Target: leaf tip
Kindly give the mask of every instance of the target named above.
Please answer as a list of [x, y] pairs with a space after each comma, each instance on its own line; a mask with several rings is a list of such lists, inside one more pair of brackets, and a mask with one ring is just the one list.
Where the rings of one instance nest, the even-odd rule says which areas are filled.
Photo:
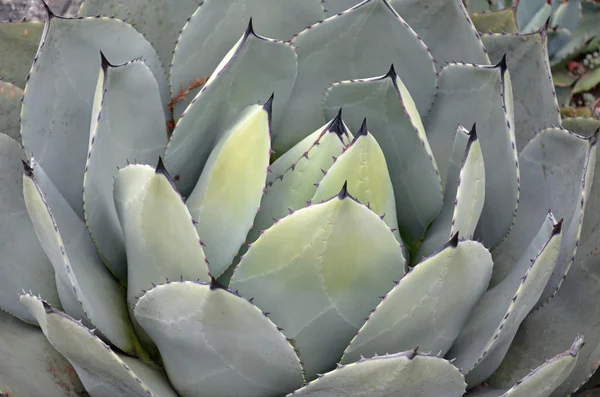
[[553, 226], [553, 227], [551, 235], [553, 236], [558, 234], [561, 233], [562, 227], [563, 222], [564, 218], [559, 221], [559, 222], [554, 225]]
[[343, 200], [348, 197], [350, 197], [349, 193], [348, 192], [348, 188], [347, 183], [348, 185], [347, 179], [342, 187], [342, 188], [338, 194], [338, 198], [341, 200]]

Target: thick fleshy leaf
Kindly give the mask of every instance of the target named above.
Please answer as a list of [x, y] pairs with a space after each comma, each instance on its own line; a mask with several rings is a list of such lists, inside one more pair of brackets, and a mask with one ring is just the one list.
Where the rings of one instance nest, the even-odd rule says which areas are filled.
[[167, 136], [165, 130], [165, 120], [161, 105], [158, 86], [149, 68], [142, 61], [136, 61], [117, 66], [112, 66], [103, 55], [93, 107], [87, 160], [84, 178], [83, 204], [86, 223], [104, 261], [114, 274], [124, 283], [127, 278], [127, 265], [124, 238], [113, 200], [113, 189], [114, 177], [119, 167], [125, 167], [130, 160], [142, 163], [154, 163], [163, 152], [167, 142]]
[[353, 141], [335, 161], [322, 178], [310, 202], [317, 203], [328, 200], [339, 192], [339, 187], [347, 181], [349, 190], [353, 192], [353, 196], [360, 202], [367, 203], [370, 209], [381, 216], [384, 221], [393, 231], [398, 241], [401, 242], [398, 232], [398, 226], [396, 214], [394, 192], [384, 154], [376, 139], [367, 131], [366, 118]]
[[443, 181], [447, 178], [449, 160], [457, 124], [464, 125], [477, 125], [477, 133], [486, 167], [485, 183], [486, 187], [485, 200], [476, 235], [487, 247], [495, 247], [510, 229], [513, 223], [519, 195], [519, 175], [518, 162], [513, 125], [514, 116], [511, 80], [504, 57], [497, 66], [488, 66], [465, 64], [451, 64], [443, 68], [439, 76], [439, 86], [434, 105], [425, 122], [425, 129]]
[[492, 62], [498, 62], [506, 55], [508, 69], [512, 83], [514, 102], [514, 127], [517, 149], [520, 153], [527, 143], [541, 130], [560, 125], [560, 117], [559, 108], [555, 95], [548, 59], [545, 30], [528, 35], [510, 34], [499, 34], [483, 35], [483, 41], [487, 49]]
[[297, 396], [323, 397], [338, 396], [369, 397], [405, 396], [418, 397], [461, 397], [466, 389], [463, 376], [452, 364], [438, 357], [418, 353], [414, 350], [405, 352], [366, 359], [336, 369], [311, 382], [302, 388], [288, 395], [288, 397]]
[[[71, 364], [58, 352], [50, 344], [38, 327], [27, 324], [8, 314], [0, 311], [0, 359], [0, 395], [15, 397], [40, 396], [49, 397], [79, 397], [84, 395], [85, 391]], [[33, 317], [30, 313], [28, 317]]]
[[572, 132], [584, 136], [589, 136], [593, 134], [596, 130], [600, 129], [600, 120], [592, 118], [575, 117], [573, 118], [562, 118], [562, 127]]
[[12, 82], [20, 88], [24, 88], [37, 50], [38, 48], [44, 27], [44, 23], [36, 21], [4, 22], [0, 23], [0, 54], [2, 54], [2, 60], [0, 64], [0, 77], [6, 81]]
[[[274, 139], [274, 151], [286, 151], [303, 139], [308, 131], [313, 131], [325, 122], [321, 102], [322, 95], [330, 84], [337, 81], [381, 75], [387, 71], [392, 63], [397, 66], [398, 75], [405, 83], [414, 100], [416, 107], [421, 115], [425, 114], [433, 102], [436, 80], [434, 61], [426, 46], [390, 5], [387, 0], [367, 0], [340, 15], [334, 16], [301, 32], [292, 41], [298, 55], [298, 74], [290, 102], [280, 123], [276, 123], [276, 133]], [[387, 48], [383, 53], [379, 48]]]
[[[158, 345], [169, 379], [181, 397], [252, 397], [256, 396], [277, 397], [303, 385], [302, 365], [292, 345], [261, 310], [245, 299], [215, 284], [188, 282], [174, 282], [156, 287], [141, 297], [135, 308], [135, 317]], [[186, 304], [194, 301], [194, 305]]]
[[567, 45], [572, 38], [572, 33], [565, 29], [557, 28], [553, 28], [547, 32], [548, 41], [547, 48], [549, 59], [552, 59], [555, 54], [562, 48]]
[[251, 23], [242, 37], [222, 61], [182, 116], [178, 121], [166, 151], [165, 162], [168, 170], [173, 175], [177, 186], [182, 195], [188, 196], [196, 184], [211, 152], [243, 109], [265, 100], [274, 92], [273, 116], [281, 115], [291, 93], [297, 71], [296, 56], [293, 48], [289, 44], [272, 40], [255, 34]]
[[561, 1], [553, 13], [550, 22], [550, 26], [554, 28], [559, 27], [573, 32], [577, 28], [582, 16], [581, 0], [568, 0], [566, 1]]
[[[391, 290], [377, 307], [346, 349], [341, 362], [346, 363], [357, 361], [362, 357], [371, 357], [378, 354], [395, 353], [416, 346], [426, 351], [442, 356], [447, 352], [469, 317], [472, 310], [487, 288], [492, 272], [492, 257], [485, 247], [479, 243], [472, 241], [458, 241], [458, 233], [441, 250], [417, 265]], [[468, 279], [468, 283], [463, 282]]]
[[99, 15], [116, 17], [134, 26], [155, 48], [165, 70], [169, 68], [178, 36], [189, 17], [193, 14], [201, 0], [179, 0], [174, 3], [168, 0], [129, 0], [125, 2], [117, 0], [85, 0], [78, 11], [78, 16], [94, 16]]
[[420, 240], [425, 230], [440, 211], [442, 204], [442, 186], [438, 169], [413, 98], [392, 65], [387, 75], [361, 80], [354, 80], [337, 83], [328, 89], [324, 104], [326, 117], [331, 117], [334, 112], [343, 107], [346, 115], [346, 119], [351, 130], [358, 131], [365, 116], [368, 121], [370, 131], [381, 146], [386, 160], [394, 190], [396, 210], [400, 232], [407, 245], [414, 248]]
[[56, 350], [62, 354], [71, 364], [74, 368], [89, 395], [93, 397], [103, 397], [107, 396], [122, 397], [177, 397], [177, 394], [173, 391], [166, 378], [161, 372], [136, 359], [115, 352], [91, 331], [83, 325], [66, 314], [57, 310], [44, 301], [30, 295], [22, 295], [20, 299], [40, 324], [44, 335]]
[[37, 239], [32, 223], [29, 217], [23, 196], [23, 174], [21, 161], [26, 158], [21, 146], [15, 141], [6, 135], [0, 133], [0, 167], [2, 171], [0, 175], [0, 204], [0, 260], [0, 310], [6, 311], [29, 323], [35, 323], [35, 319], [30, 314], [18, 301], [18, 294], [26, 290], [42, 296], [54, 305], [61, 305], [55, 282], [55, 275], [53, 267]]
[[518, 33], [518, 29], [516, 23], [515, 14], [512, 8], [508, 8], [503, 10], [485, 13], [470, 14], [470, 16], [476, 29], [480, 32], [485, 33]]
[[499, 284], [488, 290], [479, 302], [447, 355], [462, 372], [466, 374], [467, 383], [472, 388], [487, 379], [499, 366], [520, 324], [535, 305], [552, 273], [558, 257], [562, 240], [561, 221], [554, 226], [548, 235], [545, 221], [537, 235], [546, 237], [546, 241], [540, 248], [537, 244], [541, 238], [536, 238], [516, 264], [510, 274]]
[[[280, 174], [273, 181], [268, 183], [265, 190], [260, 203], [260, 211], [256, 215], [252, 228], [248, 234], [245, 244], [240, 251], [237, 259], [247, 251], [248, 246], [254, 242], [262, 232], [293, 211], [306, 207], [310, 202], [317, 190], [318, 184], [339, 155], [343, 152], [352, 137], [341, 117], [340, 111], [329, 123], [312, 133], [273, 164], [267, 178], [271, 175]], [[344, 182], [337, 186], [337, 192], [326, 198], [330, 198], [338, 192], [340, 187]]]
[[13, 139], [19, 142], [21, 141], [20, 132], [20, 122], [21, 100], [23, 93], [23, 91], [15, 85], [4, 81], [0, 81], [0, 133], [6, 134]]
[[130, 165], [120, 170], [115, 178], [114, 191], [114, 202], [126, 242], [128, 279], [127, 290], [127, 305], [137, 332], [146, 347], [152, 348], [153, 343], [135, 321], [133, 310], [138, 298], [155, 284], [161, 283], [168, 279], [175, 280], [196, 280], [209, 281], [208, 269], [201, 243], [191, 216], [182, 199], [172, 185], [171, 180], [160, 161], [156, 170], [147, 165]]
[[[187, 22], [177, 41], [170, 73], [171, 95], [176, 98], [178, 93], [187, 91], [199, 79], [207, 79], [214, 73], [219, 63], [236, 43], [244, 32], [244, 28], [251, 18], [260, 35], [279, 40], [291, 40], [295, 34], [317, 22], [324, 19], [323, 6], [320, 0], [247, 0], [243, 2], [216, 0], [204, 0], [198, 9]], [[199, 90], [193, 89], [175, 103], [174, 112], [175, 119], [179, 118]], [[279, 118], [279, 111], [274, 115]]]
[[[570, 376], [557, 389], [551, 396], [562, 397], [576, 390], [585, 383], [597, 368], [600, 357], [600, 335], [597, 331], [597, 327], [600, 322], [600, 306], [595, 298], [600, 290], [599, 280], [600, 236], [600, 211], [595, 210], [600, 204], [600, 167], [596, 161], [596, 170], [589, 168], [586, 178], [594, 178], [591, 192], [583, 197], [589, 208], [585, 215], [573, 266], [557, 294], [551, 300], [528, 316], [522, 324], [501, 366], [489, 381], [498, 387], [509, 387], [528, 373], [530, 369], [542, 364], [546, 358], [560, 353], [561, 346], [567, 345], [578, 335], [584, 335], [587, 343], [582, 347], [577, 364]], [[537, 163], [545, 164], [548, 175], [569, 167], [574, 168], [568, 175], [562, 174], [560, 179], [553, 181], [553, 186], [574, 184], [579, 185], [581, 181], [582, 159], [566, 147], [559, 153], [554, 153], [564, 159], [569, 159], [569, 163], [561, 166], [566, 168], [551, 167], [543, 158], [535, 159]], [[572, 198], [571, 204], [575, 204], [578, 199]], [[585, 136], [590, 136], [593, 130], [586, 132]], [[575, 161], [577, 157], [576, 165], [566, 165]], [[573, 217], [578, 219], [583, 215], [579, 214]], [[559, 321], [555, 319], [568, 319], [568, 321]], [[586, 188], [592, 182], [588, 179]], [[547, 193], [542, 192], [540, 199]]]
[[485, 197], [485, 168], [480, 146], [477, 137], [475, 124], [470, 132], [461, 126], [458, 127], [453, 144], [449, 167], [444, 189], [444, 200], [442, 210], [428, 230], [426, 235], [419, 249], [419, 257], [426, 257], [437, 251], [456, 231], [460, 232], [459, 237], [471, 240], [482, 210]]
[[572, 94], [575, 94], [590, 91], [600, 83], [600, 68], [597, 68], [592, 71], [590, 71], [583, 76], [577, 81], [572, 90]]
[[[466, 10], [462, 0], [390, 0], [390, 3], [398, 13], [423, 40], [428, 45], [435, 60], [438, 71], [445, 65], [450, 62], [460, 61], [469, 63], [486, 64], [490, 62], [480, 38]], [[440, 23], [441, 19], [445, 23]]]
[[212, 276], [218, 277], [229, 267], [252, 226], [263, 196], [270, 154], [270, 131], [273, 96], [263, 106], [253, 105], [244, 110], [230, 128], [221, 138], [208, 159], [197, 184], [185, 203], [196, 223], [198, 234], [206, 246], [205, 250]]
[[518, 26], [521, 33], [532, 33], [542, 28], [552, 13], [553, 7], [549, 0], [530, 0], [517, 3], [516, 13]]
[[83, 219], [83, 201], [81, 192], [88, 148], [90, 124], [94, 95], [98, 79], [98, 66], [101, 62], [100, 51], [114, 64], [121, 64], [142, 56], [158, 83], [165, 107], [168, 100], [168, 89], [161, 63], [151, 45], [132, 27], [122, 21], [104, 18], [66, 19], [50, 15], [26, 88], [23, 102], [21, 134], [26, 151], [37, 159], [58, 189], [78, 215]]
[[600, 5], [593, 1], [584, 1], [581, 3], [582, 11], [582, 17], [577, 28], [572, 33], [572, 39], [564, 46], [560, 50], [554, 54], [551, 60], [554, 63], [564, 60], [568, 60], [578, 55], [582, 49], [586, 47], [591, 39], [600, 35], [600, 26], [598, 23], [598, 18], [600, 15]]
[[317, 374], [331, 370], [356, 332], [362, 325], [365, 318], [380, 300], [405, 273], [405, 262], [400, 245], [387, 225], [374, 212], [351, 198], [345, 184], [340, 193], [328, 201], [301, 209], [280, 220], [260, 236], [240, 261], [231, 281], [231, 289], [238, 290], [242, 296], [253, 298], [257, 306], [270, 313], [271, 320], [283, 329], [283, 333], [294, 342], [304, 365], [307, 379], [312, 380]]
[[85, 225], [50, 180], [40, 165], [34, 163], [31, 168], [25, 164], [25, 172], [23, 176], [23, 189], [27, 210], [32, 221], [36, 234], [56, 273], [56, 282], [61, 303], [67, 313], [78, 320], [83, 320], [87, 325], [96, 327], [105, 338], [125, 352], [134, 353], [136, 339], [130, 322], [125, 303], [125, 291], [103, 263]]

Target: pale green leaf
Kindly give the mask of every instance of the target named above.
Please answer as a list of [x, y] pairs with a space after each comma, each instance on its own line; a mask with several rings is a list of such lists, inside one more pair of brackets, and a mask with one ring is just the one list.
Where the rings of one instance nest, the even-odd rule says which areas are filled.
[[324, 397], [339, 396], [370, 397], [406, 396], [415, 397], [461, 397], [465, 391], [465, 385], [463, 375], [452, 364], [438, 357], [417, 353], [415, 349], [410, 351], [377, 357], [344, 366], [326, 374], [302, 388], [288, 395], [288, 397], [297, 396]]
[[530, 35], [508, 34], [499, 34], [483, 35], [483, 41], [487, 49], [492, 62], [499, 62], [506, 55], [507, 65], [512, 83], [514, 103], [514, 132], [516, 139], [517, 149], [520, 153], [527, 143], [542, 129], [560, 125], [559, 107], [555, 95], [548, 58], [545, 33], [538, 32]]
[[575, 94], [590, 91], [596, 87], [600, 82], [600, 68], [596, 68], [595, 70], [589, 71], [577, 81], [572, 90], [572, 94]]
[[169, 69], [178, 36], [188, 19], [204, 0], [178, 0], [174, 2], [167, 0], [129, 0], [125, 1], [113, 0], [85, 0], [78, 11], [78, 16], [112, 16], [124, 20], [136, 28], [155, 48], [165, 70]]
[[433, 59], [426, 46], [413, 31], [398, 15], [387, 0], [367, 0], [340, 15], [333, 16], [321, 23], [315, 25], [296, 36], [292, 41], [298, 55], [298, 74], [290, 102], [280, 123], [275, 123], [276, 133], [274, 139], [274, 151], [286, 151], [304, 138], [308, 132], [313, 131], [325, 122], [328, 117], [323, 115], [321, 100], [323, 94], [328, 86], [337, 81], [381, 75], [387, 71], [392, 64], [396, 64], [398, 75], [405, 83], [414, 100], [416, 107], [421, 115], [425, 114], [431, 105], [435, 91], [436, 77]]
[[381, 216], [384, 221], [392, 230], [398, 241], [402, 243], [398, 230], [394, 193], [384, 154], [376, 139], [367, 131], [366, 118], [353, 141], [335, 161], [322, 178], [318, 185], [314, 195], [310, 201], [315, 204], [327, 200], [339, 193], [339, 187], [347, 182], [349, 190], [353, 192], [353, 196], [361, 203], [368, 203], [369, 208], [377, 214]]
[[283, 334], [294, 341], [304, 365], [307, 379], [312, 380], [318, 374], [332, 369], [357, 330], [361, 327], [366, 316], [379, 302], [382, 296], [404, 275], [405, 263], [401, 247], [387, 225], [373, 212], [352, 198], [344, 185], [339, 195], [323, 203], [303, 208], [280, 220], [261, 235], [244, 256], [236, 269], [231, 282], [231, 289], [238, 290], [243, 297], [254, 298], [254, 303], [269, 313], [272, 321], [283, 329]]
[[[56, 397], [80, 397], [84, 395], [85, 391], [71, 364], [58, 352], [51, 345], [44, 336], [39, 327], [29, 325], [6, 313], [0, 311], [0, 359], [0, 394], [7, 393], [11, 397], [28, 397], [33, 396]], [[30, 313], [28, 317], [33, 317]]]
[[[174, 387], [182, 397], [255, 397], [278, 397], [301, 386], [303, 382], [302, 366], [291, 344], [261, 310], [245, 299], [214, 284], [187, 282], [174, 282], [155, 287], [141, 298], [135, 308], [135, 315], [138, 321], [158, 345], [168, 376]], [[191, 306], [186, 302], [195, 302]]]
[[537, 31], [542, 28], [552, 13], [552, 5], [546, 0], [531, 0], [527, 1], [518, 1], [516, 10], [517, 20], [520, 32], [525, 33], [531, 33]]
[[331, 117], [337, 109], [344, 108], [346, 119], [351, 130], [358, 131], [365, 116], [368, 121], [370, 131], [380, 144], [388, 166], [395, 197], [395, 203], [400, 233], [405, 242], [412, 248], [417, 245], [426, 229], [439, 212], [442, 205], [442, 186], [438, 169], [413, 98], [392, 65], [387, 74], [383, 76], [359, 80], [354, 80], [337, 83], [328, 89], [324, 104], [326, 117]]
[[14, 84], [3, 81], [0, 80], [0, 132], [7, 135], [13, 139], [19, 142], [21, 141], [20, 132], [20, 123], [21, 101], [23, 91]]
[[41, 39], [44, 27], [44, 23], [39, 21], [14, 21], [0, 23], [0, 54], [2, 54], [2, 58], [0, 62], [0, 78], [13, 83], [20, 88], [24, 88]]
[[515, 11], [511, 8], [492, 12], [471, 14], [470, 16], [476, 29], [480, 32], [485, 33], [518, 33], [518, 29], [516, 23]]
[[453, 363], [465, 373], [468, 385], [472, 388], [487, 379], [499, 366], [520, 324], [535, 305], [552, 273], [558, 257], [563, 236], [561, 232], [562, 221], [555, 225], [548, 235], [545, 221], [538, 234], [545, 235], [546, 240], [542, 247], [535, 246], [540, 239], [536, 239], [519, 260], [509, 275], [499, 284], [488, 290], [478, 303], [446, 357], [450, 359], [457, 359]]
[[212, 151], [242, 110], [259, 102], [264, 102], [274, 92], [273, 117], [281, 114], [289, 98], [297, 72], [296, 55], [291, 45], [256, 35], [250, 24], [243, 36], [223, 60], [183, 115], [177, 123], [165, 155], [165, 164], [175, 180], [177, 186], [182, 195], [188, 196], [194, 187]]
[[125, 352], [134, 353], [136, 340], [127, 311], [125, 303], [125, 291], [102, 262], [85, 225], [50, 180], [40, 165], [32, 161], [32, 167], [25, 165], [25, 172], [23, 176], [23, 189], [26, 207], [33, 224], [35, 232], [44, 250], [48, 256], [54, 268], [60, 301], [68, 314], [90, 326], [95, 326], [105, 338]]
[[37, 239], [32, 223], [28, 214], [23, 195], [23, 167], [21, 161], [27, 159], [20, 144], [4, 134], [0, 134], [0, 184], [1, 188], [0, 193], [0, 247], [0, 310], [8, 312], [27, 322], [35, 324], [35, 320], [23, 306], [18, 302], [18, 295], [24, 290], [29, 291], [42, 296], [54, 305], [61, 305], [55, 281], [55, 275], [53, 267]]
[[131, 26], [121, 21], [105, 18], [68, 19], [51, 16], [49, 20], [26, 87], [23, 103], [21, 134], [26, 151], [37, 159], [58, 189], [78, 215], [83, 219], [82, 188], [89, 138], [90, 125], [94, 95], [98, 79], [98, 66], [101, 62], [100, 51], [114, 64], [124, 63], [141, 56], [158, 82], [165, 109], [168, 98], [168, 89], [161, 63], [151, 45]]
[[[182, 89], [188, 89], [196, 79], [205, 79], [211, 76], [221, 61], [243, 33], [250, 19], [259, 34], [271, 38], [281, 40], [291, 40], [295, 34], [317, 22], [324, 19], [323, 7], [320, 0], [248, 0], [240, 1], [204, 0], [200, 6], [187, 22], [177, 41], [170, 73], [171, 92], [173, 97]], [[174, 105], [174, 116], [177, 120], [195, 96], [199, 89], [194, 89]], [[279, 112], [274, 115], [279, 118]]]
[[582, 17], [582, 11], [581, 0], [568, 0], [566, 1], [561, 1], [551, 16], [550, 25], [553, 28], [562, 28], [571, 31], [576, 30]]
[[421, 262], [394, 287], [377, 307], [344, 352], [342, 363], [358, 361], [362, 356], [371, 357], [378, 354], [395, 353], [416, 346], [426, 351], [442, 356], [447, 352], [469, 317], [472, 310], [487, 288], [491, 276], [493, 263], [490, 253], [479, 243], [472, 241], [458, 241], [458, 233], [435, 254]]
[[495, 66], [464, 64], [451, 64], [443, 68], [439, 76], [439, 87], [433, 107], [425, 122], [425, 129], [443, 181], [447, 178], [450, 156], [457, 124], [465, 126], [477, 124], [477, 133], [486, 167], [485, 184], [485, 202], [477, 230], [476, 237], [488, 247], [495, 247], [511, 228], [516, 211], [519, 194], [519, 177], [518, 158], [513, 127], [514, 123], [513, 101], [511, 79], [504, 59]]
[[123, 65], [113, 66], [103, 55], [94, 101], [89, 138], [89, 146], [84, 179], [83, 204], [86, 224], [104, 261], [114, 274], [124, 283], [127, 279], [127, 264], [124, 238], [113, 200], [113, 184], [118, 168], [126, 166], [130, 160], [145, 164], [155, 163], [167, 144], [164, 113], [162, 112], [158, 86], [149, 68], [141, 61], [130, 62]]
[[83, 325], [64, 313], [57, 310], [44, 301], [30, 295], [22, 295], [20, 299], [40, 324], [44, 335], [56, 350], [62, 354], [71, 363], [89, 395], [93, 397], [177, 397], [177, 394], [173, 391], [166, 378], [160, 371], [150, 367], [138, 360], [115, 352], [91, 331]]
[[229, 267], [252, 226], [262, 198], [269, 164], [271, 116], [273, 96], [263, 106], [253, 105], [242, 111], [235, 122], [221, 138], [209, 157], [196, 186], [185, 202], [196, 223], [198, 234], [206, 246], [205, 250], [211, 273], [214, 277], [218, 277]]

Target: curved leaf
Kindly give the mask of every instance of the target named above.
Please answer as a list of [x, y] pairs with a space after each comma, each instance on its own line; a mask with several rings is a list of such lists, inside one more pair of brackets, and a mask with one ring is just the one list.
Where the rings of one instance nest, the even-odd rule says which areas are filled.
[[460, 372], [450, 363], [438, 357], [417, 353], [416, 349], [410, 351], [367, 359], [335, 369], [287, 396], [329, 397], [334, 395], [360, 397], [382, 397], [402, 395], [414, 397], [461, 397], [465, 390], [464, 378]]
[[6, 311], [27, 322], [35, 324], [35, 320], [23, 306], [18, 302], [18, 295], [24, 290], [30, 291], [43, 297], [53, 304], [61, 306], [55, 280], [55, 274], [51, 263], [39, 243], [25, 204], [23, 193], [23, 175], [21, 162], [26, 158], [21, 146], [15, 141], [6, 135], [0, 133], [0, 167], [2, 171], [0, 175], [0, 204], [0, 261], [0, 310]]
[[326, 116], [330, 117], [334, 112], [343, 107], [346, 111], [348, 123], [352, 130], [357, 131], [366, 116], [373, 135], [381, 145], [388, 166], [395, 197], [395, 204], [401, 236], [412, 249], [417, 245], [426, 229], [439, 212], [442, 205], [442, 187], [439, 173], [418, 112], [412, 97], [392, 65], [386, 75], [367, 79], [346, 81], [335, 84], [327, 90], [324, 106]]
[[200, 237], [206, 245], [205, 249], [211, 273], [214, 277], [220, 276], [230, 265], [252, 226], [262, 198], [269, 164], [271, 115], [273, 96], [262, 106], [254, 105], [241, 112], [234, 124], [222, 137], [208, 159], [196, 186], [187, 200], [186, 204], [193, 218], [197, 221], [196, 228]]
[[[337, 81], [380, 75], [389, 69], [390, 64], [396, 64], [398, 75], [405, 83], [414, 100], [416, 107], [421, 115], [425, 114], [431, 106], [435, 90], [436, 78], [433, 60], [426, 46], [390, 5], [387, 0], [367, 0], [341, 14], [332, 17], [301, 32], [291, 41], [298, 55], [298, 74], [290, 101], [280, 122], [275, 124], [277, 132], [273, 143], [275, 151], [286, 151], [305, 137], [308, 131], [313, 131], [325, 122], [320, 101], [321, 96], [329, 85]], [[379, 48], [387, 48], [382, 53]]]
[[[256, 396], [275, 397], [301, 386], [303, 382], [302, 366], [292, 346], [272, 322], [255, 306], [232, 292], [211, 284], [188, 282], [177, 282], [158, 286], [141, 297], [135, 308], [135, 315], [138, 321], [157, 343], [170, 381], [181, 396], [208, 397], [252, 397]], [[192, 306], [186, 302], [196, 302]]]
[[127, 279], [127, 264], [123, 234], [115, 208], [113, 197], [113, 188], [114, 178], [119, 168], [134, 160], [141, 163], [153, 163], [164, 150], [167, 140], [165, 129], [165, 119], [162, 111], [158, 87], [150, 70], [143, 62], [137, 61], [117, 66], [112, 66], [103, 55], [94, 101], [88, 153], [83, 183], [83, 202], [85, 221], [104, 261], [114, 274], [124, 283]]
[[242, 37], [221, 62], [209, 80], [195, 98], [178, 121], [167, 148], [165, 156], [165, 164], [172, 175], [179, 190], [183, 196], [188, 196], [196, 184], [211, 152], [243, 109], [267, 98], [274, 92], [273, 114], [276, 118], [281, 113], [289, 98], [297, 71], [295, 52], [291, 45], [262, 37], [255, 34], [251, 23]]
[[90, 330], [64, 313], [57, 310], [41, 299], [30, 295], [22, 295], [20, 299], [40, 324], [44, 334], [53, 347], [65, 357], [73, 366], [90, 396], [95, 397], [113, 396], [118, 397], [177, 397], [163, 374], [140, 361], [124, 355], [115, 353]]
[[68, 314], [88, 324], [94, 324], [105, 338], [125, 352], [134, 353], [136, 339], [130, 322], [125, 303], [125, 291], [104, 265], [84, 224], [51, 182], [39, 164], [32, 164], [32, 169], [25, 164], [25, 172], [23, 176], [23, 189], [27, 210], [32, 220], [36, 235], [54, 267], [59, 295], [63, 307]]
[[545, 23], [551, 15], [553, 10], [553, 6], [549, 0], [530, 0], [517, 3], [516, 11], [517, 21], [520, 32], [525, 33], [531, 33], [536, 31], [543, 27]]
[[488, 66], [465, 64], [451, 64], [443, 68], [439, 76], [439, 87], [433, 107], [425, 122], [425, 129], [443, 181], [446, 181], [456, 125], [477, 125], [477, 133], [486, 167], [485, 183], [486, 181], [485, 200], [476, 235], [487, 247], [495, 247], [510, 229], [514, 221], [519, 195], [519, 171], [513, 124], [514, 117], [511, 81], [505, 58], [497, 66]]
[[[490, 253], [479, 243], [472, 241], [458, 242], [458, 234], [454, 234], [454, 238], [432, 256], [422, 261], [391, 290], [373, 312], [346, 349], [341, 362], [346, 363], [357, 361], [363, 356], [367, 357], [402, 351], [413, 345], [441, 356], [447, 352], [469, 317], [472, 310], [485, 291], [491, 276], [493, 263]], [[463, 283], [467, 278], [469, 283]]]
[[37, 21], [13, 21], [0, 23], [0, 54], [3, 54], [0, 64], [0, 78], [13, 83], [20, 88], [24, 88], [41, 39], [44, 28], [44, 23]]
[[127, 62], [137, 57], [143, 57], [158, 83], [165, 108], [168, 100], [168, 89], [160, 61], [151, 45], [132, 27], [122, 21], [104, 18], [66, 19], [50, 15], [25, 91], [23, 102], [21, 134], [25, 148], [44, 168], [55, 185], [77, 214], [83, 219], [82, 188], [89, 138], [90, 123], [95, 90], [97, 85], [101, 51], [115, 64]]
[[[170, 75], [171, 93], [174, 98], [182, 90], [187, 91], [196, 81], [210, 77], [221, 61], [243, 33], [250, 18], [261, 35], [280, 40], [291, 40], [294, 35], [309, 26], [324, 19], [323, 7], [320, 0], [248, 0], [242, 1], [204, 0], [197, 10], [190, 17], [179, 37], [174, 52]], [[177, 121], [199, 90], [194, 88], [175, 104], [174, 115]], [[275, 117], [279, 117], [278, 111]]]
[[518, 29], [516, 23], [516, 18], [514, 10], [511, 7], [500, 11], [477, 13], [471, 14], [470, 16], [476, 29], [480, 32], [485, 33], [518, 33]]
[[3, 81], [0, 80], [0, 132], [7, 135], [13, 139], [19, 142], [21, 141], [20, 132], [20, 123], [21, 101], [23, 91], [14, 84]]
[[[254, 298], [255, 303], [270, 314], [272, 321], [282, 328], [286, 337], [293, 339], [305, 368], [307, 379], [311, 380], [319, 373], [332, 369], [355, 332], [362, 326], [364, 319], [377, 304], [382, 296], [404, 275], [405, 261], [399, 244], [387, 225], [373, 212], [350, 197], [345, 184], [339, 195], [326, 202], [301, 209], [280, 220], [265, 232], [249, 249], [237, 267], [231, 281], [231, 289], [238, 290], [243, 297]], [[291, 238], [296, 243], [288, 244]]]

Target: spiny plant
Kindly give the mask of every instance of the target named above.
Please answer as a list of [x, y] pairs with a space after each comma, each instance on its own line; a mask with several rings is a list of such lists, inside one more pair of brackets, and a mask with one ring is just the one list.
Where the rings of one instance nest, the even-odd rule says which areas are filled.
[[585, 119], [559, 119], [543, 29], [526, 35], [490, 35], [480, 38], [461, 0], [247, 0], [241, 1], [87, 0], [76, 18], [62, 18], [48, 10], [45, 22], [0, 23], [0, 187], [0, 394], [7, 396], [159, 396], [164, 397], [371, 396], [566, 396], [580, 389], [595, 371], [600, 354], [598, 287], [600, 198], [595, 170], [598, 121]]

